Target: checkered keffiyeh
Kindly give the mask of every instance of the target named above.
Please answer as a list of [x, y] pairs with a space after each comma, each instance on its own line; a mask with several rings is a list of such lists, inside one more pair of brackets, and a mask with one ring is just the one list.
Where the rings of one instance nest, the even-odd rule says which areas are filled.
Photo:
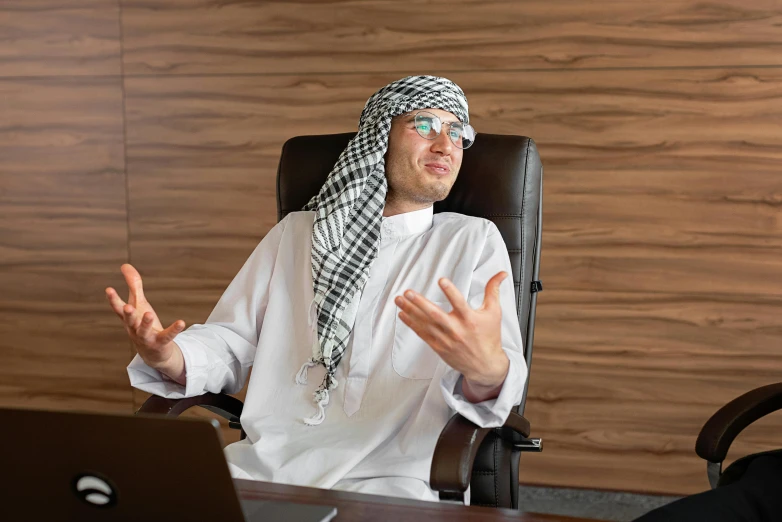
[[355, 319], [363, 287], [368, 279], [371, 265], [377, 255], [380, 241], [380, 226], [387, 193], [384, 158], [388, 145], [388, 137], [393, 117], [418, 109], [434, 108], [452, 112], [464, 125], [469, 123], [467, 100], [461, 88], [448, 79], [430, 76], [410, 76], [385, 86], [369, 98], [361, 114], [358, 132], [341, 154], [320, 191], [303, 209], [316, 211], [312, 237], [312, 271], [317, 319], [317, 337], [311, 358], [302, 367], [296, 379], [299, 384], [306, 384], [306, 368], [320, 364], [328, 370], [323, 382], [314, 395], [319, 412], [304, 422], [311, 425], [320, 424], [325, 417], [324, 406], [328, 404], [330, 390], [336, 387], [335, 371], [344, 353]]

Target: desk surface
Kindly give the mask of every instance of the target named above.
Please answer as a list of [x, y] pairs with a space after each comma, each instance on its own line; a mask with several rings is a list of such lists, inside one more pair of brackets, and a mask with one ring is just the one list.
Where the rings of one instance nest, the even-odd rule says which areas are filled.
[[233, 482], [242, 499], [277, 500], [310, 504], [318, 504], [338, 507], [338, 514], [334, 522], [357, 522], [370, 520], [374, 522], [397, 521], [402, 520], [412, 522], [435, 522], [439, 520], [458, 522], [466, 521], [470, 522], [504, 520], [513, 520], [527, 522], [594, 522], [589, 519], [574, 518], [565, 516], [522, 513], [512, 510], [458, 505], [449, 503], [437, 503], [313, 488], [237, 479]]

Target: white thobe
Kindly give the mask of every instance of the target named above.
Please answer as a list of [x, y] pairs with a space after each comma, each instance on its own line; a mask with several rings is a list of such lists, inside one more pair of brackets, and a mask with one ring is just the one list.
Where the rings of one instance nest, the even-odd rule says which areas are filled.
[[439, 434], [455, 411], [482, 427], [501, 427], [514, 405], [520, 402], [527, 375], [511, 277], [500, 285], [502, 346], [510, 361], [509, 371], [498, 398], [474, 404], [461, 395], [461, 375], [449, 366], [399, 318], [394, 298], [411, 288], [449, 312], [453, 308], [436, 282], [442, 277], [449, 278], [474, 309], [482, 305], [486, 282], [499, 271], [512, 273], [506, 247], [496, 226], [488, 220], [451, 213], [433, 214], [432, 208], [382, 218], [380, 247], [359, 302], [355, 324], [343, 358], [336, 370], [337, 388], [331, 391], [324, 422], [310, 427], [301, 421], [317, 412], [312, 396], [326, 374], [322, 365], [309, 369], [308, 385], [295, 384], [295, 376], [312, 351], [317, 329], [311, 267], [311, 237], [315, 212], [306, 211], [290, 213], [265, 236], [224, 293], [204, 325], [193, 325], [174, 339], [185, 357], [186, 387], [165, 379], [137, 356], [127, 368], [132, 386], [168, 398], [190, 397], [208, 392], [236, 393], [243, 387], [252, 366], [241, 423], [248, 437], [224, 448], [233, 477], [431, 500], [439, 498], [428, 484], [432, 456]]

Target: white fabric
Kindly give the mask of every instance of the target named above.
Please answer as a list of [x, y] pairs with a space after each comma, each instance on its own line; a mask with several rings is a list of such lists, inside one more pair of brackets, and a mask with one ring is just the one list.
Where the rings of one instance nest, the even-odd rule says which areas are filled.
[[253, 366], [241, 421], [248, 438], [224, 448], [234, 477], [319, 487], [402, 495], [435, 501], [438, 497], [428, 486], [431, 459], [438, 435], [455, 410], [482, 427], [500, 426], [521, 397], [527, 374], [511, 279], [505, 280], [500, 287], [503, 347], [510, 360], [510, 371], [498, 398], [474, 405], [461, 396], [460, 374], [446, 365], [435, 352], [397, 317], [399, 310], [393, 299], [407, 289], [413, 289], [450, 311], [451, 307], [436, 281], [447, 276], [475, 308], [482, 304], [486, 282], [499, 271], [511, 271], [506, 247], [496, 226], [487, 220], [450, 213], [432, 214], [432, 207], [382, 219], [380, 248], [363, 293], [343, 363], [337, 369], [338, 387], [332, 391], [328, 414], [320, 426], [306, 426], [300, 419], [312, 414], [311, 395], [326, 374], [323, 366], [308, 368], [308, 384], [297, 384], [295, 376], [317, 340], [310, 258], [314, 211], [290, 213], [267, 234], [224, 293], [204, 325], [193, 325], [174, 339], [184, 353], [187, 376], [186, 388], [163, 378], [137, 356], [127, 368], [133, 387], [170, 398], [183, 398], [209, 392], [239, 392]]

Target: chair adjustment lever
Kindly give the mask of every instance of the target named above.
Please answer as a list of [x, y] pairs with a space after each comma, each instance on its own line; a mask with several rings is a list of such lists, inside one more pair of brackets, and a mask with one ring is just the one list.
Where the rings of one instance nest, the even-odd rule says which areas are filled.
[[542, 452], [542, 439], [538, 438], [526, 438], [518, 442], [514, 443], [514, 448], [522, 452]]
[[536, 281], [532, 281], [531, 286], [531, 290], [530, 288], [531, 293], [535, 293], [539, 292], [543, 290], [542, 282], [539, 280], [534, 280]]

